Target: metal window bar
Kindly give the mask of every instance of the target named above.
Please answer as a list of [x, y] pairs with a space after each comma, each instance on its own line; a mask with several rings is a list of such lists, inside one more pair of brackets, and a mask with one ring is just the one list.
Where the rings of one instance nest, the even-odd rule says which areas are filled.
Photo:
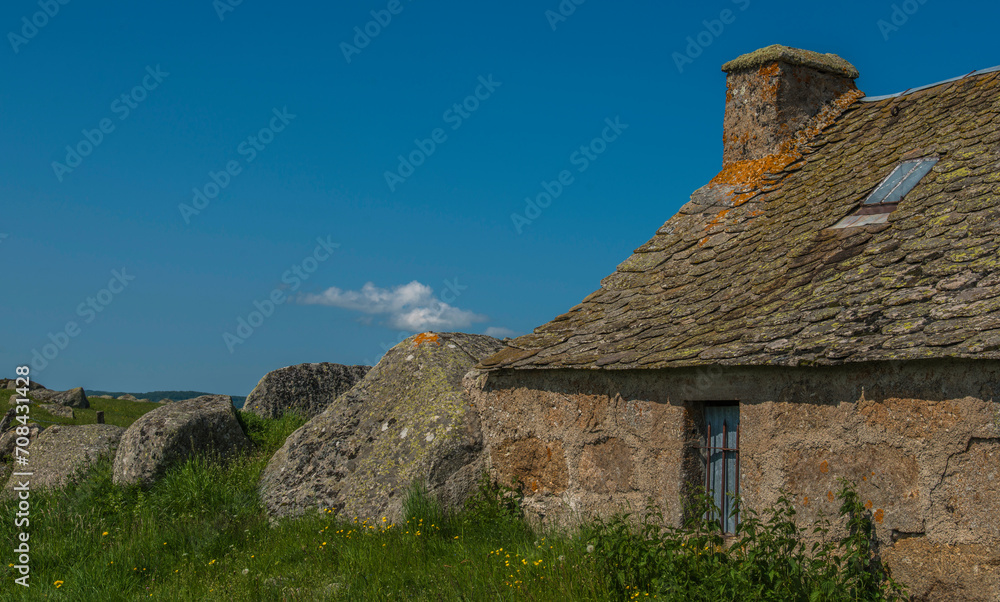
[[[741, 428], [738, 418], [735, 436], [735, 447], [727, 447], [731, 433], [728, 428], [728, 420], [723, 418], [721, 445], [713, 445], [711, 421], [707, 421], [706, 436], [706, 445], [698, 448], [706, 451], [705, 459], [706, 491], [715, 501], [721, 512], [722, 516], [718, 517], [726, 533], [735, 533], [736, 526], [739, 522], [739, 512], [738, 507], [734, 507], [734, 498], [728, 495], [730, 485], [726, 480], [732, 466], [734, 475], [732, 486], [732, 492], [735, 496], [739, 496], [739, 448]], [[712, 488], [715, 480], [721, 480], [719, 490]], [[721, 454], [721, 458], [712, 458], [717, 454]], [[715, 518], [713, 511], [712, 515], [706, 518]], [[722, 475], [717, 475], [720, 470]]]

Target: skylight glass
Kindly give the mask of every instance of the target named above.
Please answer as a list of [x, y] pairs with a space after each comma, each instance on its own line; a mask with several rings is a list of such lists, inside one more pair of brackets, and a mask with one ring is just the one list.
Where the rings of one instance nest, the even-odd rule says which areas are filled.
[[906, 161], [897, 166], [890, 174], [871, 194], [865, 201], [863, 205], [871, 205], [897, 203], [916, 186], [919, 181], [926, 175], [937, 162], [939, 158], [933, 157]]

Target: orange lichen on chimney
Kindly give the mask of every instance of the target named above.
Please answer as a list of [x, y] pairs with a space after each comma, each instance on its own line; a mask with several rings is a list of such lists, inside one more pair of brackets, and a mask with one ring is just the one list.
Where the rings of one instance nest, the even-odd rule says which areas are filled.
[[764, 175], [779, 172], [802, 156], [797, 153], [791, 153], [785, 154], [779, 153], [766, 156], [755, 160], [735, 161], [724, 165], [722, 170], [711, 180], [709, 184], [724, 184], [745, 187], [757, 185]]
[[[721, 210], [705, 227], [706, 231], [714, 227], [720, 225], [733, 208], [743, 204], [753, 197], [760, 185], [765, 175], [779, 172], [802, 157], [799, 153], [777, 153], [759, 159], [733, 162], [726, 164], [720, 172], [710, 181], [710, 185], [725, 185], [738, 186], [744, 190], [738, 192], [734, 190], [727, 193], [731, 198], [730, 203], [732, 207]], [[699, 242], [700, 246], [705, 244], [707, 238]]]
[[[709, 185], [728, 185], [740, 189], [729, 192], [731, 208], [740, 206], [753, 197], [760, 188], [765, 176], [782, 172], [789, 166], [803, 158], [803, 149], [810, 141], [835, 122], [842, 113], [865, 94], [859, 90], [855, 89], [843, 94], [819, 111], [802, 130], [780, 144], [777, 152], [755, 160], [735, 161], [724, 163], [722, 170], [710, 181]], [[706, 226], [706, 230], [719, 226], [732, 208], [722, 209]], [[778, 68], [776, 64], [760, 68], [760, 75], [775, 75]], [[751, 212], [750, 217], [761, 215], [760, 211]], [[700, 241], [698, 245], [704, 245], [708, 237]], [[778, 84], [774, 84], [776, 94]]]
[[[758, 70], [758, 76], [764, 81], [768, 81], [768, 83], [764, 88], [765, 93], [764, 98], [773, 100], [778, 98], [779, 84], [778, 76], [780, 75], [781, 69], [778, 62], [773, 62], [769, 64], [761, 66]], [[764, 78], [774, 78], [769, 80], [764, 80]]]

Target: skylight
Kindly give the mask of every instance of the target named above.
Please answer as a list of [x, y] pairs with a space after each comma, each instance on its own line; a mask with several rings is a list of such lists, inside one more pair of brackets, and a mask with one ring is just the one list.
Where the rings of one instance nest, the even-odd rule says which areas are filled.
[[902, 162], [883, 180], [867, 198], [858, 210], [838, 222], [831, 228], [836, 229], [884, 223], [888, 222], [888, 214], [894, 210], [898, 204], [932, 168], [938, 161], [938, 157], [927, 157]]
[[865, 201], [863, 205], [898, 203], [931, 169], [939, 159], [935, 157], [905, 161], [897, 166], [889, 175], [869, 196]]

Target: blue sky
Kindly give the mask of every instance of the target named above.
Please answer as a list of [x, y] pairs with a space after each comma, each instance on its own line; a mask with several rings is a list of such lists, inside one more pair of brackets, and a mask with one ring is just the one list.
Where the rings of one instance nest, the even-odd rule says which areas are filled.
[[[245, 396], [269, 370], [301, 362], [371, 363], [409, 332], [428, 330], [524, 334], [579, 302], [720, 169], [725, 86], [721, 63], [773, 42], [841, 55], [859, 68], [858, 87], [870, 95], [891, 93], [1000, 64], [996, 41], [997, 3], [900, 2], [783, 3], [746, 0], [687, 3], [581, 1], [434, 2], [378, 0], [352, 3], [219, 1], [163, 3], [10, 0], [0, 8], [2, 87], [0, 91], [0, 266], [7, 285], [0, 301], [0, 373], [13, 376], [14, 366], [35, 361], [34, 376], [48, 387], [128, 390], [191, 389]], [[545, 208], [527, 208], [526, 197], [555, 196]]]

